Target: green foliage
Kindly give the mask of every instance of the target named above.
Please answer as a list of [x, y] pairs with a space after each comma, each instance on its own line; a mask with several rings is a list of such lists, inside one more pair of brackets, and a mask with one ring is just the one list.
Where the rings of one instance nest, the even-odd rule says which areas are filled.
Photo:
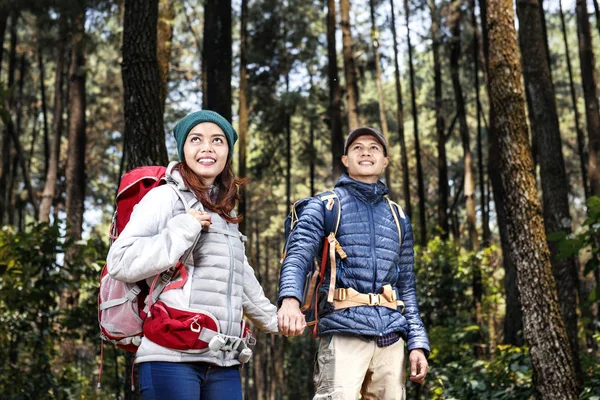
[[[30, 224], [27, 230], [18, 232], [9, 227], [4, 227], [0, 232], [0, 318], [3, 328], [0, 332], [0, 397], [17, 399], [40, 398], [68, 398], [93, 395], [93, 372], [95, 365], [95, 349], [89, 344], [90, 332], [97, 327], [95, 299], [96, 288], [89, 283], [96, 280], [100, 267], [95, 261], [99, 252], [106, 249], [99, 243], [77, 244], [66, 238], [58, 225]], [[74, 249], [72, 261], [66, 263], [63, 256], [70, 249]], [[90, 297], [95, 304], [89, 308]]]

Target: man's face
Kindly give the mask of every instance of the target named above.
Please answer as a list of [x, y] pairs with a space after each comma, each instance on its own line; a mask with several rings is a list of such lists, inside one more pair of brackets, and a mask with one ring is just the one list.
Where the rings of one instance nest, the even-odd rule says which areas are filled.
[[366, 183], [376, 183], [379, 177], [387, 166], [389, 162], [389, 158], [384, 155], [384, 149], [382, 144], [374, 137], [370, 135], [363, 135], [356, 138], [348, 147], [347, 155], [342, 156], [342, 162], [346, 167], [350, 177], [358, 181]]

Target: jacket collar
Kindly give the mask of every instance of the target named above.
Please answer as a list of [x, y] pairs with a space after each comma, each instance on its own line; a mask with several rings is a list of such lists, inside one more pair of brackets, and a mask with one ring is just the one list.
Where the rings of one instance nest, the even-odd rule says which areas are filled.
[[338, 187], [346, 189], [361, 201], [372, 204], [376, 203], [382, 200], [384, 196], [388, 193], [388, 189], [384, 183], [380, 181], [374, 184], [370, 184], [357, 181], [349, 177], [347, 173], [344, 173], [338, 180], [335, 185], [336, 189]]

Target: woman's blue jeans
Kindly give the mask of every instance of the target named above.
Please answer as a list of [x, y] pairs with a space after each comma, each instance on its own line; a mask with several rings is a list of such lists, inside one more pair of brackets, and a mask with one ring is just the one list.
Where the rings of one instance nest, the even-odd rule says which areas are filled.
[[140, 389], [143, 400], [179, 399], [184, 400], [242, 400], [242, 391], [240, 371], [239, 366], [229, 367], [221, 367], [206, 363], [162, 362], [144, 362], [139, 364], [140, 382]]

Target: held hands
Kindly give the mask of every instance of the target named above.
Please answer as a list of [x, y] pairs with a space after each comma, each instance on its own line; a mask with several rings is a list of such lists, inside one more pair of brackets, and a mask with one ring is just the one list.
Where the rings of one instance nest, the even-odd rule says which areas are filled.
[[211, 221], [211, 217], [207, 212], [198, 210], [197, 210], [192, 209], [188, 211], [188, 215], [189, 214], [195, 218], [201, 224], [203, 228], [209, 228], [212, 223]]
[[278, 311], [278, 323], [279, 331], [285, 336], [300, 336], [306, 327], [305, 317], [300, 310], [298, 299], [292, 298], [286, 298], [282, 301], [282, 305]]
[[424, 384], [425, 378], [429, 370], [428, 362], [422, 349], [415, 349], [410, 352], [409, 358], [411, 369], [410, 376], [410, 380], [421, 385]]

